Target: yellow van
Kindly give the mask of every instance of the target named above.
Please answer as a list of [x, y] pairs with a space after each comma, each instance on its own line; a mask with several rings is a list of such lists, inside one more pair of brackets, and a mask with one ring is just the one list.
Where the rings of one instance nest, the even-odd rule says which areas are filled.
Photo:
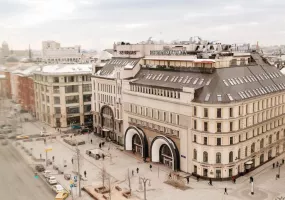
[[68, 196], [69, 194], [66, 192], [61, 193], [63, 192], [59, 193], [58, 193], [55, 198], [55, 200], [65, 200]]

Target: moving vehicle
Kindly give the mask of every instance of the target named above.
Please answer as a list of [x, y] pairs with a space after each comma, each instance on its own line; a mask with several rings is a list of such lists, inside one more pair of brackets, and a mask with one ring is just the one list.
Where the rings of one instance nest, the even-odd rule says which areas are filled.
[[47, 180], [50, 185], [58, 184], [57, 183], [57, 181], [55, 177], [51, 176], [50, 178], [49, 176]]
[[51, 171], [47, 170], [46, 169], [43, 173], [44, 177], [46, 178], [50, 177], [50, 175]]
[[58, 184], [53, 186], [52, 185], [52, 190], [56, 192], [57, 193], [63, 193], [67, 191], [61, 186], [63, 185]]
[[45, 169], [43, 165], [41, 164], [39, 164], [35, 166], [36, 171], [41, 172], [45, 171]]
[[62, 192], [64, 193], [58, 193], [55, 198], [55, 200], [65, 200], [68, 196], [69, 194], [66, 192]]
[[29, 136], [25, 135], [20, 135], [15, 137], [17, 138], [15, 139], [29, 139]]

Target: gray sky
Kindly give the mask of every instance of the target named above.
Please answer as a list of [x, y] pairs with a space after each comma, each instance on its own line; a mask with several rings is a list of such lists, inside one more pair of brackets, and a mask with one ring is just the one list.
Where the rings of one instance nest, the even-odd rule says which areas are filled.
[[62, 46], [67, 46], [79, 44], [86, 49], [95, 49], [112, 48], [113, 41], [122, 41], [137, 42], [148, 39], [151, 36], [157, 40], [162, 39], [168, 41], [178, 39], [187, 40], [192, 36], [200, 36], [204, 39], [214, 40], [218, 40], [222, 42], [237, 43], [249, 42], [255, 44], [257, 40], [262, 44], [266, 45], [277, 44], [285, 44], [285, 0], [0, 0], [0, 42], [5, 41], [14, 49], [25, 49], [30, 44], [33, 49], [40, 49], [42, 40], [54, 40], [61, 42]]

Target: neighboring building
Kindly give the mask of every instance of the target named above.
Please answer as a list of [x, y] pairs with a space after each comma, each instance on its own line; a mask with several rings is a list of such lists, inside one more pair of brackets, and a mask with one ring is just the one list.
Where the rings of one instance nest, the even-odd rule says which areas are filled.
[[21, 70], [19, 69], [13, 72], [14, 74], [18, 76], [18, 86], [17, 84], [18, 90], [18, 96], [17, 94], [18, 101], [21, 105], [22, 110], [24, 110], [30, 112], [34, 117], [35, 115], [35, 99], [34, 88], [33, 73], [41, 67], [39, 66], [31, 66], [29, 67]]
[[4, 97], [5, 92], [6, 94], [5, 89], [5, 84], [6, 76], [0, 72], [0, 97]]
[[42, 61], [43, 61], [47, 63], [81, 63], [82, 54], [81, 49], [82, 48], [78, 45], [71, 47], [61, 47], [60, 43], [53, 41], [43, 41], [42, 44]]
[[94, 114], [94, 126], [95, 132], [103, 137], [110, 137], [110, 139], [123, 145], [123, 129], [123, 125], [122, 118], [123, 120], [122, 97], [122, 80], [133, 78], [140, 69], [141, 58], [117, 58], [113, 57], [111, 60], [108, 52], [103, 52], [97, 63], [93, 66], [92, 81], [92, 91], [93, 96], [92, 101], [92, 110]]
[[[179, 170], [212, 179], [229, 178], [251, 170], [279, 155], [285, 151], [285, 78], [279, 70], [272, 66], [268, 65], [258, 53], [238, 53], [234, 52], [226, 46], [222, 44], [222, 50], [210, 53], [198, 53], [195, 46], [195, 52], [183, 51], [183, 44], [180, 49], [152, 50], [149, 56], [145, 56], [142, 68], [134, 79], [123, 81], [123, 125], [125, 134], [124, 139], [125, 150], [133, 151], [141, 155], [145, 159], [149, 158], [153, 162], [159, 162], [174, 170]], [[140, 51], [136, 54], [142, 55]]]
[[92, 64], [59, 64], [57, 65], [49, 65], [42, 67], [34, 73], [34, 79], [36, 114], [36, 118], [43, 122], [44, 122], [53, 127], [68, 127], [74, 124], [81, 125], [83, 124], [92, 126], [93, 120], [91, 109], [91, 101], [92, 91], [91, 80]]

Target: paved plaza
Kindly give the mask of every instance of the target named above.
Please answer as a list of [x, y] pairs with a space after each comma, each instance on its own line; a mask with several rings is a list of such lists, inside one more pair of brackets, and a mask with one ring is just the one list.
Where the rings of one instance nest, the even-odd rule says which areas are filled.
[[[167, 179], [170, 171], [171, 170], [162, 165], [154, 164], [151, 171], [149, 168], [150, 163], [145, 163], [140, 159], [128, 152], [123, 151], [123, 148], [112, 143], [105, 143], [102, 150], [106, 156], [104, 160], [102, 159], [96, 160], [86, 154], [86, 150], [99, 149], [99, 143], [104, 141], [100, 138], [91, 134], [89, 135], [73, 136], [73, 139], [84, 140], [87, 144], [78, 146], [82, 157], [81, 162], [81, 175], [85, 170], [87, 174], [87, 181], [82, 181], [82, 186], [86, 185], [101, 186], [100, 173], [103, 166], [111, 177], [112, 185], [117, 185], [123, 188], [128, 189], [127, 173], [130, 172], [131, 176], [131, 186], [133, 194], [132, 199], [143, 199], [143, 192], [140, 187], [139, 180], [139, 176], [147, 178], [151, 180], [151, 185], [147, 184], [147, 199], [167, 200], [174, 199], [199, 199], [203, 200], [210, 199], [226, 199], [230, 200], [243, 199], [269, 200], [277, 198], [279, 196], [285, 196], [285, 166], [281, 166], [281, 178], [275, 181], [275, 178], [278, 168], [272, 169], [272, 163], [281, 160], [282, 155], [243, 177], [239, 178], [235, 185], [231, 181], [213, 182], [213, 186], [208, 185], [208, 181], [202, 180], [198, 181], [191, 177], [187, 190], [182, 190], [164, 183]], [[47, 145], [52, 147], [52, 151], [47, 153], [50, 160], [54, 155], [54, 165], [56, 165], [66, 173], [76, 175], [72, 172], [76, 170], [72, 163], [72, 159], [76, 151], [76, 147], [73, 147], [64, 142], [60, 135], [56, 130], [45, 125], [39, 122], [23, 122], [25, 134], [38, 134], [42, 127], [46, 127], [47, 131], [57, 136], [56, 139], [47, 140]], [[39, 159], [40, 155], [45, 159], [45, 145], [43, 141], [34, 141], [32, 142], [20, 142], [28, 149], [33, 148], [32, 154]], [[63, 176], [58, 174], [54, 170], [54, 175], [63, 186], [69, 189], [70, 182], [64, 179]], [[254, 176], [254, 196], [250, 194], [249, 176]], [[36, 164], [26, 154], [22, 153], [26, 158], [30, 165]], [[226, 187], [228, 191], [228, 195], [224, 195], [224, 188]], [[74, 197], [78, 196], [78, 191], [73, 190]], [[83, 192], [84, 199], [91, 199]], [[135, 171], [139, 167], [139, 174]], [[132, 176], [132, 170], [134, 170], [134, 176]], [[23, 152], [19, 147], [16, 148]], [[62, 166], [66, 163], [67, 167]], [[48, 167], [52, 170], [52, 166]]]

